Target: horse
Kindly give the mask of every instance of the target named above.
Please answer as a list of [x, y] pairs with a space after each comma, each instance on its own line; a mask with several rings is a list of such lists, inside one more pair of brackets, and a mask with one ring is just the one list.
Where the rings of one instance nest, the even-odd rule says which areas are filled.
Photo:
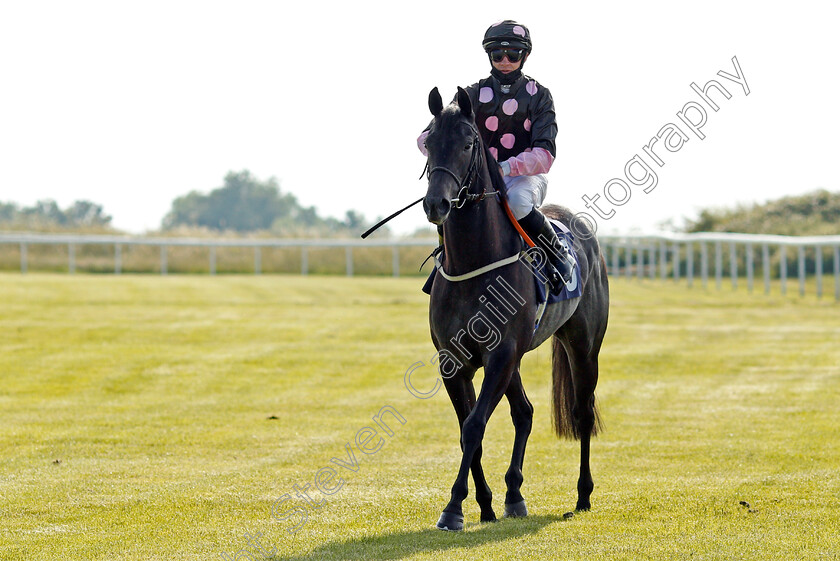
[[[431, 286], [429, 316], [431, 338], [438, 352], [439, 369], [460, 425], [461, 463], [448, 501], [435, 527], [456, 532], [464, 528], [462, 505], [468, 494], [468, 475], [471, 470], [482, 522], [496, 521], [491, 492], [481, 467], [482, 441], [487, 422], [503, 396], [508, 398], [514, 430], [513, 452], [507, 473], [504, 517], [527, 517], [527, 507], [521, 492], [525, 447], [532, 427], [533, 409], [520, 378], [520, 363], [524, 354], [552, 337], [553, 423], [557, 436], [580, 440], [580, 465], [576, 511], [589, 510], [593, 483], [589, 462], [591, 437], [597, 435], [601, 424], [594, 393], [598, 378], [598, 358], [608, 321], [609, 293], [606, 265], [591, 226], [577, 223], [575, 246], [580, 272], [581, 296], [547, 305], [535, 331], [537, 290], [532, 267], [522, 260], [523, 240], [501, 204], [505, 186], [498, 166], [477, 132], [470, 95], [460, 87], [455, 100], [445, 108], [436, 87], [429, 93], [429, 108], [434, 118], [426, 141], [428, 188], [422, 204], [428, 220], [443, 231], [443, 259], [435, 258], [437, 270]], [[550, 217], [569, 225], [575, 217], [568, 208], [547, 204], [540, 209]], [[473, 382], [475, 372], [483, 366], [484, 376], [477, 399]]]

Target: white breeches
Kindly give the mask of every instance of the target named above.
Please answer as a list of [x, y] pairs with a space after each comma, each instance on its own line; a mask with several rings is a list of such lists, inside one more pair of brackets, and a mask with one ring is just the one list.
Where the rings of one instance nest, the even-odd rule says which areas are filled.
[[517, 176], [513, 177], [507, 176], [503, 178], [507, 188], [507, 195], [508, 201], [515, 218], [519, 220], [529, 214], [534, 208], [542, 205], [547, 193], [547, 177], [543, 174], [529, 176]]

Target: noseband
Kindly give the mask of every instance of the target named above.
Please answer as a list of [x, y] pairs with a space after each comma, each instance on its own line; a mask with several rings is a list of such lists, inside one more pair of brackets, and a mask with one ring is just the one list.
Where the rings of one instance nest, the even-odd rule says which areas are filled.
[[468, 202], [479, 202], [485, 199], [489, 195], [494, 195], [498, 192], [487, 192], [486, 187], [479, 193], [470, 193], [469, 190], [473, 182], [477, 178], [481, 165], [481, 161], [479, 154], [481, 147], [480, 139], [478, 131], [473, 126], [468, 124], [473, 133], [473, 144], [469, 166], [464, 177], [460, 178], [451, 170], [444, 166], [437, 166], [427, 170], [427, 177], [430, 181], [432, 173], [439, 171], [447, 173], [455, 180], [459, 187], [458, 198], [450, 199], [450, 203], [454, 204], [456, 209], [460, 209]]

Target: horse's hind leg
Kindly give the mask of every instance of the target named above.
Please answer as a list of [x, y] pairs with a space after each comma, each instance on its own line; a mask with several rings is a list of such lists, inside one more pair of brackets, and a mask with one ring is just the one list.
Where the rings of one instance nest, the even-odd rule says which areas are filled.
[[514, 442], [510, 466], [505, 476], [507, 491], [505, 501], [505, 517], [518, 517], [527, 516], [527, 509], [520, 490], [523, 480], [522, 470], [527, 441], [532, 427], [533, 407], [526, 396], [518, 368], [513, 374], [506, 393], [511, 409], [511, 415], [515, 431]]
[[597, 292], [589, 291], [586, 306], [580, 304], [577, 311], [555, 335], [553, 341], [553, 395], [556, 431], [559, 436], [579, 439], [581, 445], [580, 470], [576, 510], [583, 511], [590, 509], [590, 497], [594, 487], [590, 469], [590, 441], [599, 430], [599, 421], [594, 394], [599, 375], [598, 359], [607, 324], [607, 304], [596, 301]]
[[[467, 417], [474, 407], [476, 399], [473, 382], [463, 376], [456, 376], [445, 380], [445, 386], [455, 409], [461, 430]], [[479, 445], [472, 459], [471, 470], [476, 489], [476, 499], [481, 510], [480, 520], [484, 522], [497, 520], [492, 507], [492, 493], [486, 480], [481, 463], [482, 447]], [[462, 436], [461, 441], [461, 449], [463, 454], [464, 445]]]
[[573, 374], [574, 394], [574, 403], [572, 414], [575, 430], [580, 440], [581, 449], [580, 472], [577, 486], [578, 494], [576, 510], [581, 511], [586, 511], [590, 509], [590, 497], [594, 487], [590, 467], [590, 446], [591, 438], [597, 431], [597, 426], [598, 421], [594, 393], [598, 377], [598, 357], [591, 355], [571, 358], [570, 362]]

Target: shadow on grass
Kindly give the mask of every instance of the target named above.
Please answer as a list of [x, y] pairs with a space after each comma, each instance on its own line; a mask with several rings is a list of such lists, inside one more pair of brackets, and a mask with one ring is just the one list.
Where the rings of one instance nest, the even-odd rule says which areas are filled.
[[272, 561], [300, 561], [358, 559], [394, 560], [421, 553], [476, 546], [531, 535], [550, 524], [564, 521], [561, 516], [530, 516], [526, 518], [501, 520], [495, 523], [481, 523], [467, 524], [464, 532], [446, 532], [433, 528], [417, 531], [366, 537], [350, 541], [328, 543], [306, 554], [289, 556], [277, 556], [266, 558]]

